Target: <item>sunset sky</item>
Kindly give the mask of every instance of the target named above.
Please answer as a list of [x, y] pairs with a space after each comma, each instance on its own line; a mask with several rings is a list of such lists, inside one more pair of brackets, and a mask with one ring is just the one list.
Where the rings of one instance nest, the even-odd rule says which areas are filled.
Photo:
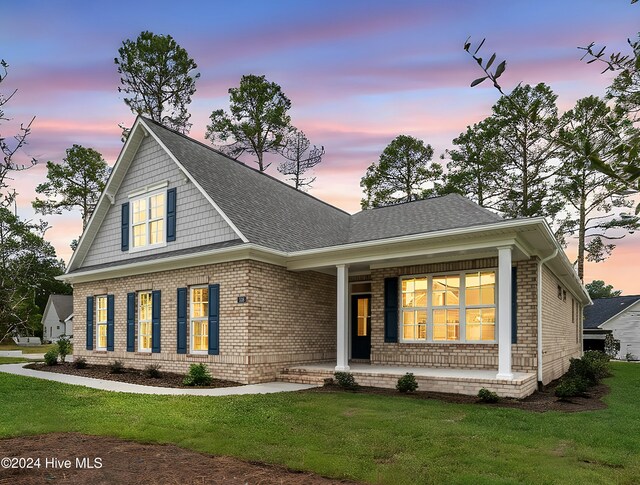
[[[238, 85], [242, 74], [261, 74], [280, 85], [292, 102], [292, 123], [306, 133], [312, 143], [326, 147], [324, 162], [314, 171], [317, 178], [311, 194], [350, 212], [359, 211], [360, 181], [368, 165], [377, 160], [384, 147], [399, 134], [411, 134], [434, 146], [436, 160], [466, 126], [487, 117], [499, 94], [489, 84], [471, 89], [468, 84], [482, 73], [461, 46], [469, 35], [475, 42], [487, 37], [483, 51], [509, 61], [502, 85], [509, 89], [520, 83], [547, 82], [558, 96], [560, 112], [568, 110], [581, 96], [604, 95], [612, 75], [600, 75], [601, 67], [580, 62], [581, 52], [577, 48], [593, 41], [613, 51], [628, 48], [625, 40], [639, 32], [640, 6], [625, 0], [501, 1], [284, 1], [86, 2], [25, 0], [4, 3], [0, 20], [0, 57], [10, 64], [9, 75], [0, 88], [5, 95], [17, 88], [18, 92], [5, 109], [12, 122], [2, 124], [2, 136], [13, 135], [16, 125], [37, 116], [24, 157], [34, 156], [41, 162], [34, 168], [17, 174], [11, 184], [19, 191], [19, 213], [24, 217], [34, 217], [29, 203], [35, 198], [35, 186], [45, 180], [46, 160], [60, 161], [74, 142], [98, 150], [112, 166], [121, 148], [119, 123], [131, 125], [135, 117], [123, 103], [114, 58], [123, 40], [136, 38], [142, 30], [172, 35], [198, 64], [197, 90], [190, 107], [193, 138], [202, 140], [211, 110], [228, 107], [228, 88]], [[608, 262], [586, 265], [585, 281], [602, 278], [627, 294], [640, 294], [640, 233], [623, 239]], [[46, 235], [67, 262], [70, 256], [69, 242], [81, 233], [80, 215], [76, 212], [47, 218], [52, 227]], [[567, 253], [573, 261], [575, 250], [570, 246]], [[278, 175], [273, 164], [268, 173]]]

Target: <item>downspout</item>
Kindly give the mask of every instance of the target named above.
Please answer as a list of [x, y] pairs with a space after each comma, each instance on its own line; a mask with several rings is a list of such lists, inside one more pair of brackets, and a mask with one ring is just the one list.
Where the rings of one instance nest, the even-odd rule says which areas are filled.
[[537, 364], [537, 379], [539, 389], [542, 385], [543, 376], [542, 359], [543, 354], [542, 347], [542, 265], [548, 261], [556, 257], [558, 253], [558, 249], [555, 249], [553, 253], [538, 262], [537, 271]]

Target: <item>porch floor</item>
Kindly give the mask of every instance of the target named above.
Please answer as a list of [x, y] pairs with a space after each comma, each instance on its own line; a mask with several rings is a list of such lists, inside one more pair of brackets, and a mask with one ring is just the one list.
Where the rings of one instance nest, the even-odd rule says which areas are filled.
[[[358, 362], [350, 362], [350, 372], [360, 385], [377, 387], [394, 388], [399, 377], [407, 373], [413, 373], [419, 385], [419, 390], [427, 391], [455, 393], [474, 395], [483, 387], [493, 391], [504, 397], [524, 398], [534, 392], [537, 384], [535, 373], [514, 372], [512, 380], [497, 379], [497, 370], [437, 368], [397, 366], [370, 364]], [[282, 381], [322, 385], [325, 379], [333, 377], [336, 362], [332, 361], [290, 366], [283, 370], [279, 376]]]

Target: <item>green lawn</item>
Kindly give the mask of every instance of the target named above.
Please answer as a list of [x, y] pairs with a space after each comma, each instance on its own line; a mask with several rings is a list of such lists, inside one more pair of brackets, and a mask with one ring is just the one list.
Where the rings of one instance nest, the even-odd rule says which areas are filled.
[[[640, 476], [640, 364], [614, 363], [614, 377], [607, 380], [613, 391], [607, 397], [608, 409], [581, 413], [536, 413], [478, 405], [459, 405], [406, 398], [342, 393], [287, 393], [271, 395], [216, 397], [143, 396], [111, 393], [28, 378], [0, 374], [0, 436], [5, 437], [59, 431], [67, 431], [114, 436], [148, 442], [174, 443], [185, 448], [278, 464], [334, 477], [389, 484], [438, 483], [551, 483], [572, 484], [637, 483]], [[26, 409], [30, 419], [23, 419]]]
[[0, 365], [3, 364], [11, 364], [15, 363], [32, 362], [29, 360], [24, 358], [18, 357], [4, 357], [0, 356]]
[[0, 346], [0, 351], [6, 351], [21, 350], [24, 354], [41, 353], [45, 353], [49, 350], [57, 346], [57, 344], [48, 344], [33, 346], [19, 346], [13, 343], [2, 343]]

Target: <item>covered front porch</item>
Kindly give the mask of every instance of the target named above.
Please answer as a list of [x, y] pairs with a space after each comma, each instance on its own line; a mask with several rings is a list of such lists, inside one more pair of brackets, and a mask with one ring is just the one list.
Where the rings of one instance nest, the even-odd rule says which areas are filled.
[[[504, 397], [523, 398], [531, 394], [535, 391], [537, 383], [535, 372], [514, 372], [512, 378], [508, 380], [496, 378], [496, 371], [488, 370], [437, 368], [432, 368], [412, 366], [389, 366], [350, 361], [349, 366], [349, 372], [353, 374], [358, 385], [388, 388], [395, 388], [398, 378], [408, 373], [413, 373], [419, 385], [418, 390], [423, 391], [476, 395], [481, 388], [486, 388]], [[335, 371], [335, 362], [324, 362], [311, 364], [291, 366], [284, 369], [279, 376], [279, 380], [296, 383], [322, 385], [326, 379], [332, 378]]]

